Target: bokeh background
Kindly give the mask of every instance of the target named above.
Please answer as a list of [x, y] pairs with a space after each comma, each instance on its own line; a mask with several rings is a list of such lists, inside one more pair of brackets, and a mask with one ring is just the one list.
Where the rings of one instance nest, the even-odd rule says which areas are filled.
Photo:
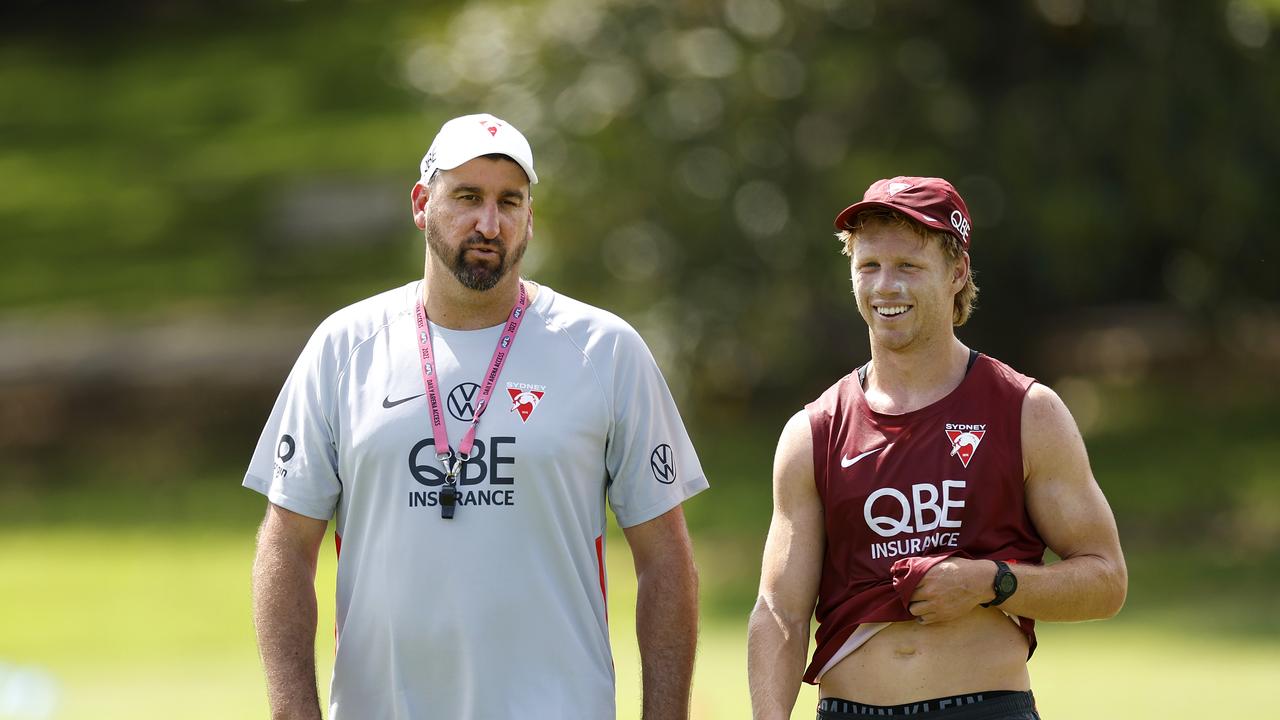
[[[1183, 718], [1248, 714], [1273, 703], [1280, 674], [1280, 126], [1280, 1], [1038, 0], [967, 3], [914, 0], [479, 0], [464, 3], [141, 0], [95, 3], [11, 0], [0, 7], [0, 718], [229, 718], [267, 714], [249, 612], [249, 566], [263, 499], [238, 486], [253, 445], [289, 366], [316, 323], [336, 308], [420, 276], [423, 247], [407, 210], [418, 161], [442, 121], [459, 114], [488, 110], [524, 129], [535, 147], [537, 235], [526, 262], [529, 277], [623, 315], [644, 334], [677, 394], [714, 488], [686, 505], [703, 577], [704, 619], [694, 718], [746, 718], [745, 635], [769, 513], [770, 462], [777, 433], [790, 414], [868, 356], [830, 220], [877, 178], [908, 173], [952, 178], [971, 205], [980, 307], [960, 338], [1040, 378], [1063, 394], [1085, 434], [1096, 474], [1116, 512], [1132, 575], [1128, 606], [1108, 623], [1046, 626], [1030, 670], [1045, 718]], [[638, 717], [638, 667], [630, 619], [635, 587], [624, 541], [613, 535], [609, 558], [621, 719]], [[332, 656], [332, 551], [321, 564], [320, 672], [326, 677]], [[804, 690], [795, 717], [812, 717], [813, 690]]]

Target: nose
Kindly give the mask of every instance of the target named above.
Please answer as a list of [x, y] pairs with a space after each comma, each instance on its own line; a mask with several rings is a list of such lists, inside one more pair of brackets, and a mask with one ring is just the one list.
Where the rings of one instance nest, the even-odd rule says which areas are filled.
[[497, 238], [500, 230], [500, 217], [496, 203], [485, 203], [480, 210], [479, 216], [477, 219], [475, 229], [479, 233], [485, 238], [491, 240]]
[[897, 273], [885, 271], [877, 272], [873, 286], [873, 290], [877, 295], [889, 297], [898, 296], [904, 293], [905, 286], [901, 277]]

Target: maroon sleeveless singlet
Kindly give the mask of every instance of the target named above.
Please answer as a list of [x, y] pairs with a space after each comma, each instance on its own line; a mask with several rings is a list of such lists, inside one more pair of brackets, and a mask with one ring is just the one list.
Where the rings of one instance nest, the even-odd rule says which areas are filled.
[[[861, 623], [913, 621], [906, 607], [913, 590], [930, 567], [949, 556], [1040, 564], [1046, 548], [1026, 512], [1020, 430], [1023, 398], [1034, 380], [987, 356], [980, 354], [958, 387], [947, 396], [924, 408], [898, 415], [886, 415], [869, 409], [856, 371], [843, 378], [807, 407], [813, 441], [815, 483], [823, 506], [826, 543], [816, 609], [817, 647], [804, 679], [812, 684]], [[1034, 651], [1034, 622], [1026, 617], [1017, 620]]]

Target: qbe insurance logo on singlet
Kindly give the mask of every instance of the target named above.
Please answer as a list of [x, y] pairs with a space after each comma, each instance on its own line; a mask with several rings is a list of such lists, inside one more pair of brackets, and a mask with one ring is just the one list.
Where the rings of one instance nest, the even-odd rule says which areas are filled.
[[[883, 487], [870, 494], [864, 504], [864, 518], [869, 528], [887, 541], [871, 543], [872, 559], [917, 555], [938, 548], [959, 546], [959, 530], [963, 524], [955, 512], [965, 506], [965, 500], [958, 499], [966, 485], [965, 481], [943, 480], [940, 485], [932, 483], [914, 483], [907, 494], [893, 487]], [[914, 535], [907, 538], [898, 538], [903, 535]]]

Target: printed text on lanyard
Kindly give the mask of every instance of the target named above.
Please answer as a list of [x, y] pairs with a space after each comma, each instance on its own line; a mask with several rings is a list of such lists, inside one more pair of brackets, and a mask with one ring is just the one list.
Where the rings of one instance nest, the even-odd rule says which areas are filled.
[[488, 405], [528, 305], [528, 297], [524, 284], [520, 283], [518, 300], [513, 308], [498, 340], [488, 369], [483, 379], [473, 417], [455, 453], [450, 445], [443, 415], [443, 405], [438, 386], [436, 368], [428, 318], [420, 296], [416, 311], [417, 333], [423, 380], [427, 398], [436, 454], [445, 471], [445, 481], [439, 495], [442, 517], [446, 519], [453, 518], [459, 495], [457, 481], [473, 449], [478, 425]]

